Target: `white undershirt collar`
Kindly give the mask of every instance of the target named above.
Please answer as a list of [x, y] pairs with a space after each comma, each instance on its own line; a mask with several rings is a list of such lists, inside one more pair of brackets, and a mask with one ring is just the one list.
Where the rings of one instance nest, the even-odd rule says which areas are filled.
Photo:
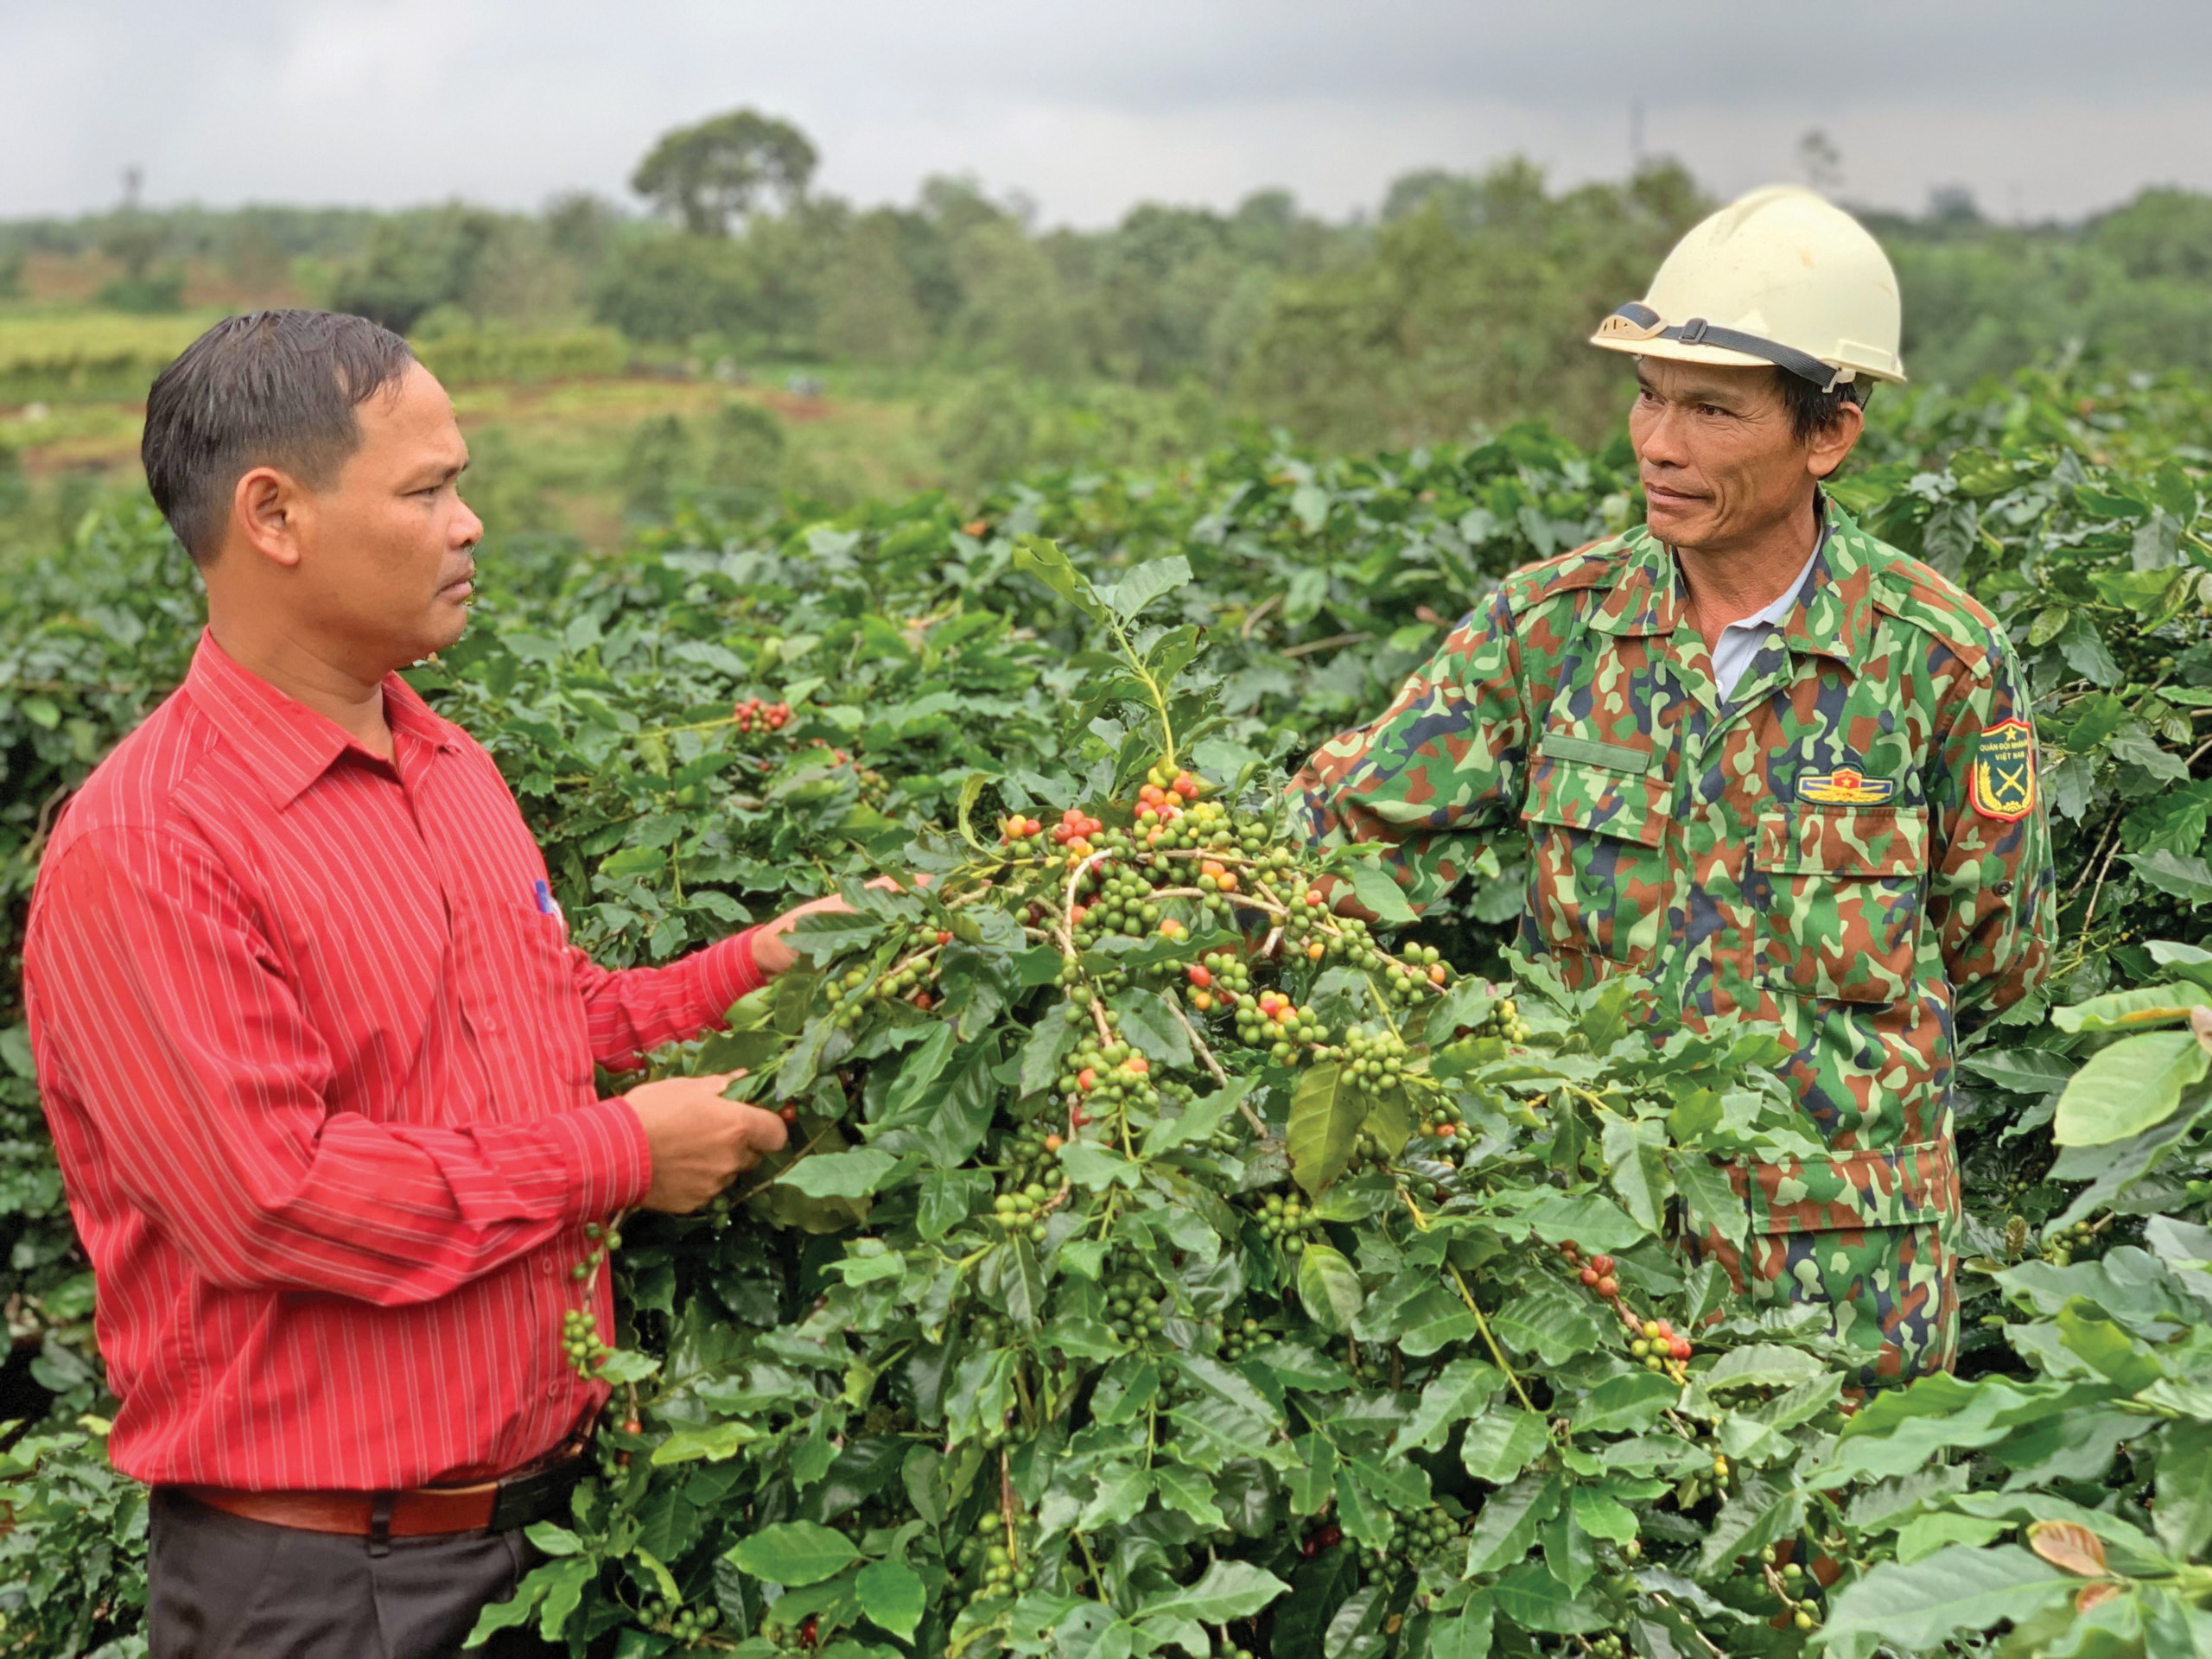
[[1796, 605], [1804, 583], [1827, 541], [1828, 528], [1823, 514], [1820, 533], [1805, 564], [1780, 594], [1760, 611], [1726, 625], [1710, 652], [1716, 683], [1723, 702], [1732, 701], [1734, 690], [1766, 642], [1770, 631], [1784, 621]]

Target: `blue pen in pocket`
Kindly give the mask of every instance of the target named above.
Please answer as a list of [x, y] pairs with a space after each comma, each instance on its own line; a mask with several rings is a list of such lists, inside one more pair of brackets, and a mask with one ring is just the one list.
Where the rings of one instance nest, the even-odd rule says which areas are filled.
[[553, 897], [548, 881], [540, 878], [533, 883], [534, 899], [539, 913], [558, 918], [564, 934], [566, 931], [565, 917], [557, 902]]

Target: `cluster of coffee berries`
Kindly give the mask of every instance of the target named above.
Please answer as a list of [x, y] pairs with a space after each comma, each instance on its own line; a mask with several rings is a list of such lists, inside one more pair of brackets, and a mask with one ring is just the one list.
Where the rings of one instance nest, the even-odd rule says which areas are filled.
[[631, 1450], [617, 1441], [613, 1428], [618, 1427], [623, 1435], [637, 1437], [644, 1432], [642, 1421], [633, 1415], [624, 1420], [618, 1425], [610, 1425], [609, 1431], [593, 1436], [590, 1445], [590, 1452], [601, 1479], [609, 1483], [620, 1482], [631, 1463]]
[[1008, 1192], [1019, 1191], [1033, 1183], [1048, 1182], [1057, 1185], [1058, 1179], [1055, 1160], [1065, 1139], [1042, 1121], [1027, 1122], [1007, 1133], [999, 1145], [996, 1160], [1001, 1169], [1002, 1186]]
[[1436, 1144], [1423, 1148], [1426, 1155], [1447, 1162], [1466, 1129], [1464, 1110], [1456, 1102], [1440, 1096], [1422, 1109], [1416, 1122], [1415, 1135]]
[[1274, 1339], [1257, 1318], [1247, 1317], [1241, 1319], [1224, 1319], [1218, 1355], [1225, 1363], [1237, 1363], [1255, 1350], [1267, 1344]]
[[889, 795], [888, 782], [880, 772], [858, 765], [848, 750], [832, 747], [827, 740], [817, 736], [808, 740], [806, 747], [798, 753], [804, 754], [818, 750], [825, 752], [833, 766], [849, 768], [857, 782], [861, 798], [872, 804], [880, 804]]
[[1203, 1014], [1219, 1007], [1233, 1007], [1242, 995], [1249, 994], [1251, 980], [1249, 964], [1226, 951], [1210, 953], [1185, 970], [1187, 1001], [1192, 1008]]
[[1450, 970], [1436, 946], [1408, 947], [1402, 959], [1391, 962], [1382, 974], [1386, 988], [1394, 1000], [1406, 1003], [1422, 989], [1443, 988], [1449, 981]]
[[1783, 1606], [1794, 1628], [1801, 1631], [1811, 1631], [1819, 1625], [1819, 1583], [1795, 1558], [1777, 1565], [1779, 1551], [1771, 1544], [1760, 1550], [1759, 1556], [1766, 1584]]
[[1235, 1016], [1238, 1037], [1249, 1046], [1266, 1049], [1272, 1058], [1281, 1063], [1289, 1063], [1301, 1052], [1326, 1043], [1330, 1033], [1310, 1006], [1300, 1007], [1281, 993], [1269, 990], [1249, 1001], [1239, 1001]]
[[1011, 1321], [1003, 1315], [988, 1308], [976, 1308], [970, 1313], [967, 1319], [966, 1331], [969, 1341], [977, 1348], [994, 1348], [1005, 1345], [1012, 1338], [1014, 1327]]
[[1031, 1182], [1018, 1189], [1001, 1192], [993, 1199], [993, 1218], [1011, 1235], [1026, 1234], [1033, 1242], [1042, 1243], [1046, 1234], [1046, 1218], [1057, 1203], [1052, 1191], [1041, 1182]]
[[1286, 899], [1281, 925], [1290, 954], [1317, 963], [1334, 957], [1365, 969], [1379, 967], [1389, 959], [1384, 953], [1364, 937], [1364, 925], [1351, 918], [1336, 918], [1330, 914], [1326, 893], [1319, 886], [1292, 892]]
[[1014, 1595], [1027, 1591], [1035, 1584], [1035, 1570], [1018, 1532], [1014, 1546], [1009, 1547], [1007, 1527], [1003, 1518], [995, 1511], [985, 1511], [971, 1536], [963, 1541], [957, 1552], [959, 1567], [964, 1571], [979, 1570], [971, 1599], [976, 1601]]
[[1736, 1478], [1734, 1469], [1726, 1456], [1715, 1449], [1710, 1453], [1710, 1463], [1700, 1461], [1681, 1479], [1676, 1490], [1676, 1503], [1680, 1510], [1688, 1510], [1704, 1502], [1708, 1497], [1723, 1497]]
[[867, 969], [856, 966], [828, 978], [824, 998], [835, 1011], [837, 1023], [849, 1029], [856, 1025], [866, 1011], [868, 1002], [904, 1001], [923, 1013], [934, 1007], [936, 952], [953, 939], [950, 931], [935, 930], [922, 950], [870, 982]]
[[1184, 816], [1186, 806], [1201, 794], [1201, 785], [1194, 775], [1185, 770], [1171, 771], [1162, 765], [1149, 768], [1144, 783], [1140, 786], [1135, 818], [1136, 832], [1149, 846], [1161, 844], [1152, 837], [1161, 834]]
[[1374, 1089], [1388, 1088], [1400, 1082], [1410, 1062], [1409, 1050], [1402, 1037], [1391, 1031], [1370, 1032], [1356, 1027], [1346, 1032], [1343, 1039], [1344, 1076]]
[[1669, 1361], [1686, 1362], [1694, 1350], [1689, 1339], [1675, 1332], [1669, 1320], [1660, 1319], [1644, 1320], [1634, 1326], [1636, 1332], [1630, 1343], [1630, 1357], [1643, 1362], [1648, 1370], [1658, 1371], [1665, 1370]]
[[1687, 1363], [1694, 1351], [1692, 1342], [1667, 1319], [1639, 1318], [1622, 1300], [1613, 1257], [1599, 1252], [1585, 1260], [1573, 1240], [1560, 1243], [1560, 1253], [1587, 1290], [1612, 1307], [1628, 1338], [1630, 1357], [1649, 1370], [1681, 1381], [1687, 1376]]
[[1008, 816], [1001, 823], [1001, 841], [1015, 851], [1035, 851], [1044, 832], [1044, 826], [1039, 819], [1016, 813]]
[[1342, 1530], [1335, 1522], [1328, 1521], [1318, 1527], [1300, 1542], [1300, 1554], [1310, 1559], [1326, 1550], [1336, 1548], [1342, 1541]]
[[1494, 1036], [1510, 1044], [1525, 1043], [1530, 1034], [1530, 1029], [1522, 1019], [1516, 1002], [1510, 997], [1499, 999], [1484, 1022], [1473, 1028], [1472, 1034], [1478, 1036]]
[[697, 1643], [721, 1623], [721, 1609], [709, 1604], [696, 1607], [657, 1598], [647, 1602], [639, 1611], [647, 1628], [656, 1632], [673, 1637], [679, 1644], [689, 1646]]
[[594, 1313], [588, 1309], [570, 1309], [563, 1312], [563, 1340], [565, 1356], [580, 1377], [591, 1379], [614, 1351], [601, 1339]]
[[1630, 1652], [1622, 1637], [1618, 1632], [1605, 1632], [1588, 1638], [1586, 1650], [1592, 1659], [1626, 1659]]
[[1254, 1211], [1261, 1233], [1281, 1249], [1293, 1253], [1302, 1250], [1310, 1235], [1320, 1230], [1321, 1218], [1308, 1208], [1296, 1191], [1287, 1195], [1270, 1192], [1258, 1201]]
[[572, 1281], [581, 1284], [589, 1279], [593, 1273], [605, 1260], [608, 1251], [620, 1248], [621, 1240], [620, 1233], [596, 1223], [586, 1224], [583, 1230], [586, 1239], [593, 1247], [584, 1257], [571, 1266], [570, 1274]]
[[2103, 1241], [2099, 1226], [2085, 1219], [2065, 1227], [2050, 1227], [2044, 1230], [2041, 1249], [2043, 1259], [2054, 1267], [2064, 1268], [2078, 1259], [2094, 1258]]
[[[1103, 1046], [1094, 1040], [1079, 1046], [1067, 1061], [1058, 1080], [1060, 1090], [1071, 1105], [1071, 1125], [1080, 1129], [1102, 1103], [1109, 1109], [1128, 1104], [1155, 1108], [1161, 1096], [1152, 1078], [1150, 1060], [1127, 1043], [1117, 1040]], [[1079, 1110], [1084, 1115], [1079, 1122], [1075, 1114]]]
[[1370, 1543], [1366, 1554], [1370, 1565], [1379, 1567], [1400, 1557], [1415, 1565], [1439, 1556], [1464, 1536], [1466, 1524], [1441, 1507], [1433, 1505], [1411, 1516], [1393, 1514], [1388, 1517], [1386, 1540], [1380, 1544]]
[[810, 1654], [819, 1643], [818, 1618], [811, 1613], [794, 1625], [788, 1625], [776, 1617], [772, 1610], [760, 1626], [760, 1635], [783, 1654]]
[[1174, 1311], [1171, 1293], [1155, 1279], [1134, 1270], [1120, 1270], [1110, 1275], [1106, 1285], [1106, 1308], [1109, 1328], [1123, 1341], [1137, 1342], [1160, 1336], [1166, 1319]]
[[1089, 837], [1102, 832], [1104, 827], [1100, 820], [1085, 815], [1081, 810], [1073, 807], [1064, 810], [1060, 823], [1051, 830], [1051, 839], [1057, 844], [1065, 848], [1078, 860], [1093, 850]]
[[1571, 1268], [1575, 1268], [1581, 1283], [1603, 1300], [1611, 1302], [1618, 1300], [1618, 1291], [1614, 1257], [1607, 1254], [1599, 1253], [1584, 1259], [1578, 1244], [1572, 1239], [1561, 1243], [1558, 1249]]
[[1109, 934], [1136, 938], [1153, 934], [1171, 939], [1187, 935], [1187, 925], [1173, 912], [1177, 900], [1159, 896], [1159, 888], [1170, 885], [1171, 872], [1160, 864], [1147, 867], [1114, 861], [1094, 866], [1077, 884], [1077, 901], [1068, 916], [1074, 943], [1084, 945]]
[[757, 696], [750, 696], [734, 704], [732, 721], [741, 734], [751, 735], [781, 730], [791, 720], [792, 712], [788, 703], [781, 701], [770, 703]]

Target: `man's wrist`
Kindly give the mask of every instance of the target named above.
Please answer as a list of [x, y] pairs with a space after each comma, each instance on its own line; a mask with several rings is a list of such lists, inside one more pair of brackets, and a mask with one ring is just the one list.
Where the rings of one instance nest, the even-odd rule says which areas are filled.
[[785, 942], [772, 923], [748, 930], [747, 946], [755, 972], [764, 982], [779, 976], [796, 963], [796, 954]]

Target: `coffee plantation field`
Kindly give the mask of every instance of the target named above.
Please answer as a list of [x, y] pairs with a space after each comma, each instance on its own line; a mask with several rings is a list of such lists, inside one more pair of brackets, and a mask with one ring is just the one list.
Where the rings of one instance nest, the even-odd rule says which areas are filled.
[[[662, 962], [812, 894], [842, 890], [856, 908], [801, 925], [806, 962], [657, 1071], [731, 1070], [793, 1123], [791, 1149], [702, 1217], [629, 1217], [601, 1241], [621, 1312], [616, 1329], [516, 1330], [614, 1382], [614, 1408], [569, 1520], [531, 1530], [543, 1561], [480, 1630], [520, 1623], [576, 1655], [906, 1656], [1614, 1656], [2212, 1653], [2212, 864], [2211, 401], [2191, 384], [2028, 378], [1974, 398], [1897, 398], [1835, 494], [1872, 530], [1960, 580], [2004, 617], [2032, 674], [2063, 893], [2063, 940], [2046, 993], [1975, 1039], [1959, 1077], [1966, 1335], [1958, 1374], [1863, 1395], [1850, 1385], [1862, 1357], [1810, 1312], [1751, 1311], [1671, 1244], [1686, 1228], [1745, 1229], [1716, 1159], [1819, 1152], [1765, 1067], [1778, 1051], [1756, 1033], [1672, 1031], [1625, 975], [1579, 992], [1504, 949], [1525, 874], [1510, 842], [1448, 903], [1416, 920], [1356, 855], [1307, 849], [1285, 819], [1281, 783], [1306, 749], [1369, 715], [1503, 573], [1634, 521], [1630, 459], [1520, 425], [1477, 446], [1328, 460], [1253, 442], [1166, 470], [1037, 474], [968, 503], [935, 496], [752, 519], [683, 504], [614, 558], [489, 545], [469, 635], [410, 679], [495, 754], [539, 837], [575, 935], [607, 964]], [[14, 1002], [0, 1008], [0, 1186], [17, 1435], [0, 1458], [0, 1647], [39, 1655], [142, 1652], [143, 1494], [105, 1466], [91, 1280], [73, 1243]], [[147, 507], [97, 512], [0, 594], [0, 927], [14, 959], [41, 841], [68, 789], [182, 676], [200, 615], [189, 566]], [[1369, 927], [1317, 903], [1342, 883], [1378, 918]]]

